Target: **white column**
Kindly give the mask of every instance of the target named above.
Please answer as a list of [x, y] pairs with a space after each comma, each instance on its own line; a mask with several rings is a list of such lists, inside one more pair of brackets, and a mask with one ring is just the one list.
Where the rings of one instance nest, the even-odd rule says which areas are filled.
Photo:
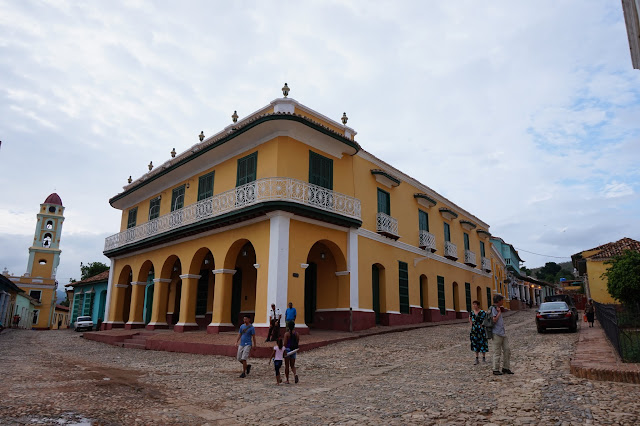
[[277, 211], [266, 214], [270, 219], [270, 230], [268, 276], [267, 303], [266, 310], [267, 316], [258, 322], [268, 324], [268, 314], [271, 303], [275, 303], [282, 313], [281, 326], [284, 326], [284, 312], [287, 306], [288, 284], [289, 244], [290, 220], [293, 214], [280, 211]]
[[347, 268], [350, 274], [350, 307], [356, 311], [359, 307], [359, 288], [358, 284], [359, 280], [359, 270], [358, 247], [358, 236], [356, 228], [350, 228], [348, 233], [347, 250]]
[[[114, 274], [114, 259], [110, 257], [110, 269], [107, 288], [106, 302], [105, 311], [105, 319], [104, 323], [111, 323], [115, 321], [107, 316], [110, 315], [110, 310], [109, 312], [112, 291], [112, 287]], [[73, 306], [73, 301], [70, 301], [72, 304]], [[74, 296], [75, 298], [75, 293]]]

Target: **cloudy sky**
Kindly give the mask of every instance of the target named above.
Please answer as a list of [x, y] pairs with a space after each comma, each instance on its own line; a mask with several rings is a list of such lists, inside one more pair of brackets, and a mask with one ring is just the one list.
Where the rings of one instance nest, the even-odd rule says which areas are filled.
[[179, 153], [194, 144], [201, 129], [208, 136], [228, 125], [234, 109], [242, 117], [280, 96], [284, 81], [291, 87], [290, 97], [337, 120], [346, 110], [361, 146], [435, 190], [491, 225], [491, 232], [517, 247], [528, 268], [563, 261], [573, 253], [627, 236], [639, 240], [640, 71], [632, 69], [620, 1], [344, 1], [132, 1], [118, 2], [0, 1], [0, 269], [7, 267], [13, 274], [24, 274], [39, 205], [52, 191], [59, 193], [66, 208], [58, 279], [62, 284], [80, 276], [79, 262], [108, 261], [102, 254], [105, 237], [119, 231], [120, 212], [110, 207], [107, 200], [122, 190], [127, 178], [144, 174], [150, 161], [161, 165], [174, 147]]

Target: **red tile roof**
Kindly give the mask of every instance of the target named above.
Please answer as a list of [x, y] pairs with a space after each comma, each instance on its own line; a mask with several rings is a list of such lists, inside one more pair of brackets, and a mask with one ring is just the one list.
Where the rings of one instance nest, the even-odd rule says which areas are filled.
[[51, 193], [46, 199], [44, 203], [45, 204], [51, 204], [63, 206], [60, 196], [56, 193]]
[[632, 250], [640, 252], [640, 242], [629, 238], [624, 238], [619, 241], [608, 243], [586, 251], [600, 250], [598, 252], [590, 256], [585, 257], [586, 259], [595, 260], [599, 260], [608, 259], [621, 254], [626, 250]]
[[69, 311], [69, 307], [68, 307], [58, 304], [57, 303], [55, 309], [59, 310], [68, 311]]
[[71, 283], [65, 285], [66, 287], [79, 285], [102, 281], [107, 281], [109, 276], [109, 269], [106, 270], [106, 271], [85, 279], [84, 280]]

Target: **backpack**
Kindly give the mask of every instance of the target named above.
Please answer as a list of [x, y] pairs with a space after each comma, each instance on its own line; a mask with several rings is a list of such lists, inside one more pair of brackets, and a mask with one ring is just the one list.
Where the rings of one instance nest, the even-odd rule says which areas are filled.
[[492, 330], [494, 326], [492, 311], [492, 307], [491, 305], [488, 311], [487, 311], [484, 319], [482, 324], [485, 329], [486, 334], [487, 338], [491, 339], [493, 337], [492, 334]]

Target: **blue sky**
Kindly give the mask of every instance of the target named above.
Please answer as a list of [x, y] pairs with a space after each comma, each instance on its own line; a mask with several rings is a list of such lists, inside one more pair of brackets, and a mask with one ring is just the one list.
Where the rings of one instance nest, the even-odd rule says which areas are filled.
[[566, 259], [573, 253], [627, 236], [639, 240], [640, 71], [632, 69], [620, 2], [612, 1], [506, 1], [482, 2], [364, 1], [130, 2], [0, 1], [0, 188], [0, 269], [7, 267], [13, 274], [24, 274], [39, 205], [54, 190], [59, 193], [66, 208], [58, 279], [62, 284], [80, 276], [79, 262], [103, 261], [104, 238], [119, 231], [120, 213], [108, 205], [108, 198], [120, 192], [130, 174], [135, 179], [146, 172], [148, 162], [163, 163], [173, 147], [180, 153], [195, 143], [201, 130], [208, 136], [228, 125], [234, 109], [242, 117], [280, 96], [285, 80], [291, 88], [291, 97], [337, 121], [346, 110], [359, 142], [367, 150], [430, 187], [491, 225], [491, 232], [518, 248], [528, 268]]

